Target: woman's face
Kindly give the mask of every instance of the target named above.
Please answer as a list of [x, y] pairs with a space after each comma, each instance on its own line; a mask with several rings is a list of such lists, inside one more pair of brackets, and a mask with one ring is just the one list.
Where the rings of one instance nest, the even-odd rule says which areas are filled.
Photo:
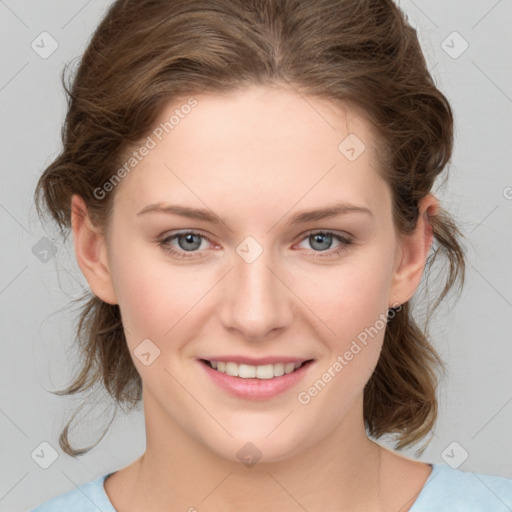
[[[354, 113], [322, 100], [301, 96], [283, 88], [254, 87], [223, 95], [197, 95], [194, 101], [173, 102], [162, 112], [155, 129], [136, 152], [137, 164], [116, 187], [113, 212], [107, 231], [108, 267], [133, 360], [143, 380], [146, 421], [178, 426], [200, 444], [233, 461], [252, 451], [261, 461], [282, 460], [338, 432], [362, 428], [362, 392], [376, 365], [382, 345], [387, 308], [405, 299], [396, 277], [403, 253], [392, 220], [391, 190], [377, 172], [378, 156], [369, 123]], [[205, 360], [227, 362], [227, 373], [241, 372], [242, 376], [228, 375], [210, 367]], [[310, 361], [296, 371], [282, 376], [292, 363]]]

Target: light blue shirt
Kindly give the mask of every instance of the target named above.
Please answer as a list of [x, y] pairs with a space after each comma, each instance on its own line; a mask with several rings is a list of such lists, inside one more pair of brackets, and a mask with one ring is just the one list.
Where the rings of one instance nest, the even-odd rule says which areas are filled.
[[[457, 470], [443, 464], [432, 464], [432, 471], [422, 490], [409, 512], [512, 512], [512, 479]], [[73, 490], [50, 500], [29, 512], [116, 512], [105, 491], [103, 483], [110, 473], [92, 481], [88, 482]]]

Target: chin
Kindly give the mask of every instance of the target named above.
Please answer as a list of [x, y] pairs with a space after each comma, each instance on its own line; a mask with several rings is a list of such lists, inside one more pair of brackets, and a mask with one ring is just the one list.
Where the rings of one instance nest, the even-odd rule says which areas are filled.
[[230, 461], [245, 464], [248, 468], [257, 465], [276, 463], [292, 458], [307, 447], [306, 439], [310, 443], [314, 442], [312, 433], [298, 432], [290, 424], [285, 428], [279, 424], [286, 415], [284, 414], [274, 424], [272, 429], [264, 428], [254, 425], [245, 429], [238, 430], [227, 428], [234, 438], [223, 436], [223, 440], [202, 439], [208, 444], [209, 448], [219, 456]]

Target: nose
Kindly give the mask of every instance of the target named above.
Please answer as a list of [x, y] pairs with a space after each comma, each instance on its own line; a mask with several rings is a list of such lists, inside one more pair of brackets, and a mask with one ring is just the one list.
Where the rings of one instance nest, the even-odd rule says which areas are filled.
[[249, 263], [235, 254], [234, 267], [224, 281], [223, 297], [219, 308], [221, 321], [226, 329], [233, 331], [238, 331], [240, 335], [251, 341], [261, 341], [283, 329], [291, 323], [293, 314], [291, 302], [293, 295], [287, 287], [285, 272], [276, 270], [277, 266], [272, 262], [270, 251], [264, 251], [256, 260]]

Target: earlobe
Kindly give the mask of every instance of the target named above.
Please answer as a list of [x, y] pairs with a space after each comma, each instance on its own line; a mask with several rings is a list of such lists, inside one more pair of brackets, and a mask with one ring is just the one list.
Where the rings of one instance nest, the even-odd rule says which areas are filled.
[[429, 194], [419, 202], [419, 211], [417, 223], [414, 232], [409, 235], [403, 236], [401, 241], [400, 254], [395, 271], [389, 302], [390, 307], [394, 304], [403, 304], [411, 299], [420, 283], [433, 239], [433, 229], [428, 216], [435, 216], [439, 208], [439, 202], [433, 195]]
[[73, 235], [75, 253], [78, 264], [92, 291], [98, 298], [110, 304], [117, 304], [117, 299], [113, 287], [111, 276], [108, 265], [106, 241], [103, 235], [98, 228], [94, 226], [88, 214], [87, 207], [81, 196], [73, 195], [71, 203], [71, 220]]

